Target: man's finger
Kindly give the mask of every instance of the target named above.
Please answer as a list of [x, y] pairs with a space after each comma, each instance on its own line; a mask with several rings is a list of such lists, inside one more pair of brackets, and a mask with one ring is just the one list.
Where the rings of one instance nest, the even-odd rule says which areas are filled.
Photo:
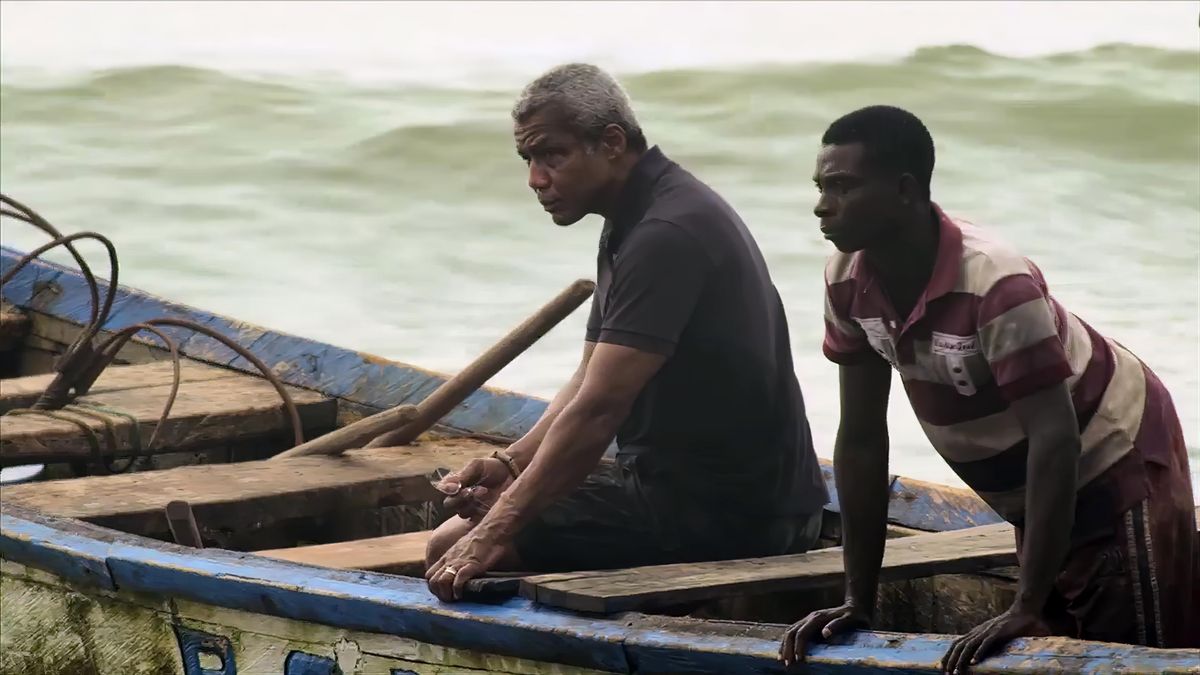
[[816, 613], [810, 617], [796, 634], [794, 641], [794, 660], [801, 663], [806, 661], [809, 643], [815, 639], [836, 614], [822, 613]]
[[444, 567], [445, 561], [445, 557], [443, 556], [436, 561], [425, 573], [425, 579], [429, 581], [435, 578], [438, 572]]
[[443, 501], [443, 505], [446, 509], [459, 515], [472, 511], [475, 507], [475, 501], [472, 497], [468, 487], [468, 490], [460, 492], [453, 496], [446, 497]]
[[971, 659], [969, 664], [973, 665], [993, 654], [997, 650], [1005, 645], [1010, 639], [1003, 636], [998, 632], [991, 632], [983, 637]]
[[789, 665], [794, 657], [794, 650], [793, 643], [794, 637], [804, 622], [798, 622], [793, 624], [785, 631], [780, 644], [780, 659], [785, 665]]
[[986, 629], [981, 626], [973, 630], [958, 640], [953, 650], [953, 662], [948, 670], [951, 673], [963, 673], [967, 672], [969, 661], [975, 651], [976, 647], [982, 636], [986, 634]]
[[966, 640], [966, 635], [958, 638], [953, 642], [951, 647], [942, 660], [942, 670], [946, 673], [953, 673], [956, 669], [958, 656]]
[[828, 638], [846, 631], [854, 629], [859, 621], [857, 617], [847, 611], [828, 622], [822, 630], [822, 638]]
[[464, 489], [456, 495], [445, 499], [442, 504], [457, 515], [465, 519], [470, 519], [474, 516], [486, 514], [487, 509], [481, 500], [489, 494], [488, 488], [481, 486], [472, 486]]
[[435, 488], [440, 492], [451, 497], [458, 494], [462, 488], [461, 483], [456, 480], [451, 480], [447, 477], [434, 485]]
[[458, 600], [462, 599], [465, 586], [468, 581], [479, 575], [479, 567], [474, 563], [468, 563], [458, 570], [453, 579], [452, 584], [452, 590], [454, 599]]
[[452, 587], [454, 575], [450, 573], [450, 568], [443, 567], [435, 577], [431, 581], [431, 588], [435, 595], [440, 600], [447, 603], [453, 599], [453, 592]]
[[976, 635], [966, 642], [962, 651], [959, 656], [959, 660], [956, 673], [965, 673], [969, 672], [972, 661], [974, 659], [983, 636]]
[[476, 484], [483, 478], [485, 466], [481, 460], [477, 459], [473, 459], [458, 472], [457, 480], [461, 485], [468, 486]]

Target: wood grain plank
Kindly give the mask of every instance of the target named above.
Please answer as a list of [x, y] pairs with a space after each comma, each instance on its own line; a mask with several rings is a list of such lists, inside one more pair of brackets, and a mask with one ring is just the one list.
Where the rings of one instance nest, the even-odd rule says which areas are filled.
[[[191, 382], [182, 387], [171, 413], [156, 443], [155, 451], [171, 451], [198, 448], [227, 441], [290, 435], [290, 426], [278, 395], [269, 383], [259, 378], [241, 377]], [[73, 423], [40, 416], [16, 416], [0, 415], [0, 465], [87, 459], [93, 452], [83, 432]], [[103, 405], [137, 418], [143, 449], [149, 442], [170, 391], [169, 384], [89, 394], [78, 399], [78, 403]], [[296, 404], [306, 431], [324, 431], [332, 428], [336, 417], [336, 401], [318, 393], [293, 387], [289, 390]], [[112, 416], [117, 443], [115, 456], [128, 456], [133, 449], [130, 436], [133, 424], [125, 418]], [[73, 414], [97, 432], [104, 431], [103, 421]]]
[[8, 351], [19, 347], [30, 331], [31, 323], [27, 315], [18, 308], [8, 303], [1, 303], [0, 308], [0, 351]]
[[388, 536], [309, 546], [258, 551], [257, 555], [283, 560], [338, 569], [355, 569], [413, 575], [422, 575], [425, 569], [424, 560], [426, 547], [433, 531], [419, 531]]
[[[529, 577], [522, 582], [521, 595], [541, 603], [573, 610], [606, 613], [630, 610], [645, 610], [736, 595], [810, 589], [843, 583], [842, 549], [838, 547], [792, 555], [730, 561], [677, 564], [607, 571], [570, 573]], [[888, 539], [880, 579], [887, 581], [943, 574], [969, 573], [992, 567], [1016, 564], [1013, 529], [1007, 523], [955, 531]]]
[[287, 460], [189, 466], [160, 471], [41, 482], [5, 487], [2, 502], [29, 507], [50, 515], [76, 518], [131, 533], [146, 535], [165, 534], [168, 530], [163, 508], [174, 499], [189, 502], [202, 530], [228, 528], [243, 531], [287, 519], [304, 517], [344, 510], [426, 501], [438, 497], [425, 476], [439, 468], [457, 469], [473, 458], [488, 455], [495, 447], [475, 441], [449, 440], [406, 447], [351, 451], [340, 457], [307, 457]]
[[[88, 396], [92, 396], [131, 389], [168, 385], [173, 381], [173, 364], [169, 361], [135, 365], [113, 365], [104, 370], [88, 392]], [[53, 373], [6, 379], [0, 382], [0, 413], [31, 406], [57, 375]], [[234, 370], [220, 368], [185, 359], [181, 363], [181, 383], [249, 377]], [[186, 391], [181, 384], [181, 392]]]

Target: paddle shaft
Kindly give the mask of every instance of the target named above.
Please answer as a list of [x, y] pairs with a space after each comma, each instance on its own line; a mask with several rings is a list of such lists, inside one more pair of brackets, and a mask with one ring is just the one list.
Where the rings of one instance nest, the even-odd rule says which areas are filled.
[[372, 439], [382, 434], [412, 422], [417, 416], [417, 405], [405, 404], [373, 415], [308, 441], [272, 457], [272, 460], [314, 455], [329, 455], [338, 454], [349, 449], [359, 448]]
[[405, 445], [428, 429], [583, 303], [594, 291], [594, 283], [589, 280], [578, 280], [523, 322], [457, 375], [447, 381], [417, 405], [405, 404], [363, 419], [276, 455], [271, 459], [280, 459], [319, 454], [334, 455], [353, 448]]
[[591, 280], [581, 279], [574, 282], [522, 323], [511, 331], [482, 355], [418, 404], [416, 418], [409, 423], [374, 439], [365, 447], [384, 447], [408, 444], [456, 407], [471, 394], [575, 310], [593, 294], [595, 286]]

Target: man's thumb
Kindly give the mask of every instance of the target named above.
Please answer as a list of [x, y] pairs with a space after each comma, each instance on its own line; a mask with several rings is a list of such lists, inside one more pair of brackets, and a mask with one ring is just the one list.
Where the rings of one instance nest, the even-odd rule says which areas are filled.
[[474, 459], [469, 462], [461, 471], [456, 474], [447, 475], [448, 480], [453, 480], [463, 486], [469, 486], [477, 484], [484, 476], [484, 465], [479, 459]]

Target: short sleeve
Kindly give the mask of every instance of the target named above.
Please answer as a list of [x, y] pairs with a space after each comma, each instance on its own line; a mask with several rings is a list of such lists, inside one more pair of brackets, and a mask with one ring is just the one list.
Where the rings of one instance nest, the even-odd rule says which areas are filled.
[[602, 317], [598, 295], [601, 286], [597, 285], [593, 293], [590, 310], [586, 325], [585, 340], [589, 342], [597, 342], [600, 333]]
[[713, 265], [707, 254], [693, 236], [677, 225], [663, 221], [649, 220], [637, 224], [623, 243], [613, 262], [612, 279], [603, 320], [596, 338], [598, 342], [623, 345], [644, 351], [671, 356], [703, 292]]
[[1006, 400], [1015, 401], [1068, 379], [1073, 373], [1062, 335], [1065, 330], [1061, 308], [1049, 297], [1048, 291], [1039, 277], [1032, 274], [1014, 274], [1001, 279], [991, 286], [980, 301], [978, 318], [980, 350], [988, 363], [996, 383]]
[[827, 359], [841, 365], [856, 365], [877, 354], [871, 348], [861, 327], [850, 318], [849, 304], [853, 291], [853, 282], [848, 280], [831, 284], [827, 277], [825, 287], [824, 317], [825, 333], [822, 349]]

